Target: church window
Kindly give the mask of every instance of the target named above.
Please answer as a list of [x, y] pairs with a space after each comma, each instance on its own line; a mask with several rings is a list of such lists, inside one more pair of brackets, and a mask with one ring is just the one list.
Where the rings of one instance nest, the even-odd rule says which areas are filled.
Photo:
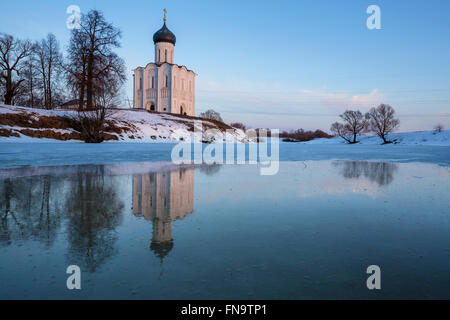
[[169, 82], [168, 75], [166, 75], [166, 85], [167, 89], [169, 86]]
[[165, 60], [167, 63], [167, 48], [165, 51]]
[[152, 76], [151, 84], [151, 88], [154, 89], [155, 88], [154, 83], [154, 76]]

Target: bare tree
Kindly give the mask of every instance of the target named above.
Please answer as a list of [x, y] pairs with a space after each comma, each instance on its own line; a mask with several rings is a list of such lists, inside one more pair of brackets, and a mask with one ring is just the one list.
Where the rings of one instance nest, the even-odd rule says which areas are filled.
[[212, 120], [223, 122], [223, 120], [221, 117], [220, 113], [215, 111], [211, 109], [208, 110], [200, 114], [200, 117], [203, 118], [207, 119]]
[[443, 131], [444, 130], [444, 126], [441, 124], [437, 124], [434, 128], [435, 131], [439, 133]]
[[340, 116], [344, 123], [333, 123], [330, 130], [342, 138], [346, 141], [351, 144], [357, 143], [357, 136], [367, 131], [369, 118], [368, 114], [363, 115], [360, 111], [347, 110], [342, 114]]
[[81, 133], [83, 140], [87, 143], [100, 143], [104, 141], [104, 137], [103, 135], [105, 123], [107, 118], [110, 114], [109, 109], [105, 107], [100, 106], [94, 108], [78, 110], [77, 119], [80, 125], [81, 129]]
[[0, 36], [0, 67], [2, 82], [4, 86], [4, 101], [6, 105], [11, 105], [15, 96], [19, 93], [22, 85], [25, 80], [21, 76], [26, 58], [31, 54], [33, 46], [30, 41], [24, 41], [17, 39], [10, 35], [1, 33]]
[[368, 114], [370, 119], [369, 123], [370, 127], [370, 130], [374, 132], [382, 139], [384, 144], [392, 143], [392, 141], [387, 140], [387, 135], [395, 131], [395, 129], [399, 126], [400, 122], [399, 119], [395, 118], [395, 111], [390, 105], [382, 104], [375, 108], [371, 109]]
[[122, 67], [123, 61], [112, 50], [120, 47], [121, 31], [110, 23], [106, 21], [102, 13], [96, 10], [91, 10], [87, 14], [82, 16], [80, 29], [74, 29], [72, 33], [71, 43], [69, 49], [69, 57], [71, 61], [69, 71], [70, 76], [69, 79], [70, 83], [77, 86], [80, 93], [80, 109], [84, 104], [84, 94], [86, 94], [86, 102], [87, 108], [94, 108], [95, 93], [99, 91], [94, 86], [102, 83], [109, 75], [112, 71], [124, 82], [126, 77]]
[[[120, 76], [121, 72], [112, 71], [105, 74], [101, 81], [97, 81], [94, 86], [95, 90], [94, 97], [94, 107], [90, 108], [84, 108], [78, 111], [78, 118], [81, 128], [81, 133], [86, 143], [100, 143], [104, 141], [104, 131], [106, 122], [113, 113], [113, 108], [117, 107], [120, 103], [120, 88], [123, 84], [123, 80]], [[124, 68], [123, 63], [120, 67]]]
[[31, 54], [25, 62], [23, 70], [22, 75], [24, 79], [23, 86], [23, 92], [20, 97], [16, 102], [20, 105], [28, 106], [33, 107], [37, 106], [41, 104], [39, 79], [38, 74], [38, 69], [36, 57], [34, 54]]
[[0, 103], [2, 103], [4, 98], [5, 92], [4, 78], [0, 75]]
[[91, 109], [95, 107], [95, 101], [99, 99], [94, 95], [102, 90], [103, 84], [112, 74], [123, 83], [126, 79], [124, 61], [115, 54], [112, 49], [120, 47], [120, 43], [121, 31], [106, 21], [101, 12], [92, 9], [88, 14], [82, 16], [80, 29], [73, 29], [68, 52], [69, 62], [66, 66], [68, 83], [79, 100], [79, 110], [84, 108]]
[[73, 95], [77, 97], [79, 101], [79, 105], [78, 109], [81, 111], [85, 106], [86, 75], [88, 51], [87, 49], [88, 45], [88, 39], [85, 33], [82, 32], [77, 29], [73, 29], [68, 50], [68, 63], [64, 65], [67, 76], [67, 82], [73, 93]]
[[345, 125], [341, 123], [337, 122], [336, 122], [331, 125], [330, 131], [335, 134], [335, 135], [340, 137], [346, 141], [348, 143], [352, 143], [351, 136], [351, 131], [347, 129]]
[[62, 55], [59, 48], [59, 44], [55, 36], [50, 33], [41, 42], [36, 44], [35, 47], [36, 56], [38, 61], [38, 67], [44, 103], [45, 109], [52, 109], [54, 106], [54, 97], [56, 96], [55, 92], [57, 88], [58, 82], [62, 68]]

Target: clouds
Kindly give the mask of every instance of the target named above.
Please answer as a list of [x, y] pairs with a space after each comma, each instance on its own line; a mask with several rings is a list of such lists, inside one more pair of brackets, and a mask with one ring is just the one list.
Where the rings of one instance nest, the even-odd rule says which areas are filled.
[[311, 115], [320, 114], [334, 115], [351, 108], [369, 109], [378, 105], [383, 102], [384, 96], [378, 89], [374, 88], [369, 93], [359, 92], [335, 92], [323, 90], [301, 89], [290, 90], [285, 87], [278, 85], [265, 86], [263, 85], [226, 85], [215, 82], [206, 82], [198, 84], [198, 94], [199, 104], [204, 103], [219, 106], [223, 112], [267, 113], [273, 114], [275, 110], [277, 114], [289, 113], [292, 114], [307, 114]]
[[327, 90], [319, 90], [306, 88], [298, 89], [290, 89], [282, 84], [270, 84], [234, 82], [230, 84], [219, 83], [215, 81], [203, 82], [199, 81], [197, 85], [197, 113], [212, 108], [219, 112], [226, 121], [241, 121], [251, 126], [259, 127], [284, 128], [296, 128], [301, 126], [306, 129], [328, 128], [330, 123], [336, 119], [345, 109], [358, 109], [365, 111], [382, 103], [385, 97], [379, 89], [375, 88], [367, 92], [339, 92]]
[[315, 91], [307, 89], [303, 89], [299, 91], [304, 97], [308, 97], [307, 101], [313, 102], [313, 104], [324, 107], [329, 108], [334, 108], [338, 109], [342, 111], [349, 108], [357, 108], [368, 109], [377, 106], [383, 102], [384, 96], [378, 89], [373, 89], [371, 92], [367, 93], [351, 94], [353, 93], [337, 93], [322, 91]]
[[[197, 113], [212, 108], [220, 112], [225, 121], [239, 121], [253, 127], [266, 127], [284, 129], [302, 128], [312, 130], [319, 128], [326, 131], [332, 122], [339, 120], [338, 115], [348, 109], [366, 111], [383, 103], [388, 103], [395, 108], [401, 120], [400, 130], [406, 131], [425, 130], [430, 130], [438, 123], [443, 123], [445, 127], [449, 127], [450, 116], [447, 105], [439, 108], [432, 103], [438, 98], [445, 102], [445, 98], [437, 97], [435, 92], [432, 92], [435, 99], [431, 99], [429, 108], [425, 103], [428, 99], [421, 90], [413, 96], [414, 92], [374, 88], [366, 91], [346, 90], [338, 91], [325, 89], [297, 88], [288, 88], [285, 84], [279, 83], [270, 84], [245, 82], [235, 80], [228, 83], [214, 81], [208, 82], [198, 82], [197, 89]], [[443, 91], [438, 89], [437, 93]]]

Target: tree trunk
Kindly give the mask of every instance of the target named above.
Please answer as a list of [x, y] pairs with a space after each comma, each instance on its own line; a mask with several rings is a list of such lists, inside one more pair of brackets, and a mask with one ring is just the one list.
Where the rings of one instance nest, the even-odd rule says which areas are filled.
[[82, 67], [82, 71], [79, 81], [80, 79], [80, 90], [79, 95], [80, 93], [79, 107], [79, 111], [82, 111], [85, 107], [86, 86], [86, 69], [84, 63]]
[[5, 101], [5, 105], [12, 105], [12, 94], [11, 96], [10, 92], [7, 92], [4, 96]]
[[48, 100], [47, 85], [47, 81], [45, 73], [45, 69], [44, 69], [42, 82], [43, 82], [44, 99], [44, 105], [47, 110]]
[[50, 110], [51, 110], [53, 106], [52, 101], [52, 93], [51, 86], [50, 77], [48, 77], [48, 81], [46, 82], [48, 82], [47, 87], [48, 92], [47, 109]]
[[52, 69], [52, 57], [50, 56], [49, 60], [49, 64], [47, 70], [48, 74], [47, 75], [47, 86], [48, 96], [46, 108], [49, 110], [51, 110], [53, 106], [52, 97], [51, 81]]
[[13, 96], [12, 81], [12, 74], [10, 70], [7, 70], [6, 83], [5, 89], [6, 89], [4, 97], [6, 106], [7, 105], [11, 105], [12, 103]]
[[84, 109], [85, 91], [85, 82], [86, 81], [82, 80], [80, 85], [79, 100], [79, 105], [78, 110], [81, 111]]
[[33, 84], [33, 76], [31, 73], [30, 86], [30, 105], [31, 103], [30, 107], [34, 108], [34, 101]]
[[93, 68], [94, 58], [92, 54], [90, 54], [88, 60], [87, 69], [86, 86], [87, 104], [87, 108], [91, 109], [92, 107], [93, 109]]

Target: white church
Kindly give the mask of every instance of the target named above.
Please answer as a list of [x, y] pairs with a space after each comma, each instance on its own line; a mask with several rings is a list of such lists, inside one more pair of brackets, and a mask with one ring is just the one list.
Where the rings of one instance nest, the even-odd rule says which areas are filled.
[[133, 79], [134, 89], [133, 106], [136, 109], [145, 109], [151, 111], [195, 116], [195, 73], [184, 66], [174, 64], [174, 50], [176, 42], [176, 36], [166, 27], [166, 9], [164, 9], [164, 26], [154, 34], [153, 39], [155, 47], [155, 62], [148, 63], [145, 67], [139, 67], [134, 70]]

